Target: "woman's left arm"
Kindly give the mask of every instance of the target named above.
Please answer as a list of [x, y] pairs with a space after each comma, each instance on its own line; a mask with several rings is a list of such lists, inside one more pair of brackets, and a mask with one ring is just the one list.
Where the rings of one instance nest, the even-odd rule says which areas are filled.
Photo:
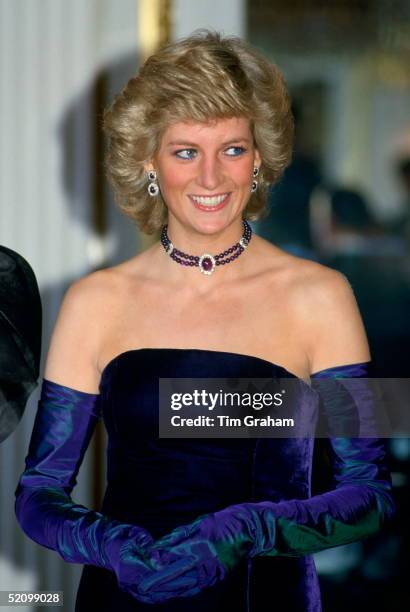
[[[238, 504], [199, 518], [191, 524], [178, 528], [157, 542], [156, 546], [161, 551], [172, 551], [197, 556], [199, 574], [206, 577], [204, 586], [212, 585], [223, 577], [225, 573], [243, 559], [259, 556], [299, 556], [314, 553], [324, 549], [352, 542], [374, 534], [394, 513], [390, 475], [387, 467], [384, 441], [376, 438], [349, 438], [333, 437], [328, 440], [334, 483], [334, 489], [305, 500], [294, 499], [277, 502], [268, 501]], [[352, 291], [344, 277], [335, 273], [336, 286], [332, 292], [327, 288], [322, 292], [321, 311], [328, 314], [321, 316], [321, 326], [312, 320], [311, 325], [315, 328], [316, 348], [311, 361], [322, 369], [312, 375], [312, 386], [317, 386], [322, 379], [357, 378], [369, 376], [369, 354], [366, 336]], [[321, 402], [326, 413], [334, 413], [341, 396], [329, 384], [320, 390]], [[359, 414], [371, 412], [372, 393], [355, 393], [354, 400]], [[322, 343], [326, 339], [328, 348]]]
[[[384, 441], [377, 438], [361, 438], [333, 437], [328, 440], [334, 481], [334, 489], [304, 500], [294, 499], [277, 502], [266, 501], [233, 505], [214, 513], [201, 517], [189, 525], [178, 528], [157, 542], [154, 547], [192, 555], [197, 551], [198, 562], [206, 565], [208, 576], [210, 572], [209, 564], [217, 567], [220, 575], [237, 564], [243, 557], [268, 556], [299, 556], [313, 553], [332, 547], [350, 543], [374, 534], [393, 516], [395, 507], [392, 495], [390, 475], [386, 462], [386, 453]], [[367, 376], [368, 363], [340, 366], [337, 370], [337, 377]], [[332, 386], [327, 386], [322, 394], [322, 401], [325, 410], [331, 412], [338, 409], [335, 405], [341, 395], [332, 393]], [[371, 394], [363, 393], [355, 396], [354, 400], [359, 411], [369, 411], [370, 407], [366, 404], [371, 401]], [[335, 371], [331, 368], [318, 373], [317, 378], [335, 378]]]

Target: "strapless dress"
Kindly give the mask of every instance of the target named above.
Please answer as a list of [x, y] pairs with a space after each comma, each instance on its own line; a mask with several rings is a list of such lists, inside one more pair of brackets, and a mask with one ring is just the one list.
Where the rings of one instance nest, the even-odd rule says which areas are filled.
[[[100, 392], [102, 415], [108, 435], [107, 464], [107, 487], [100, 512], [118, 520], [144, 527], [156, 538], [183, 524], [189, 523], [202, 514], [220, 510], [232, 504], [263, 501], [302, 500], [309, 498], [312, 492], [312, 467], [316, 442], [314, 438], [202, 439], [166, 439], [158, 437], [158, 383], [160, 378], [298, 378], [283, 367], [257, 357], [233, 353], [199, 349], [143, 348], [123, 352], [106, 365], [101, 377]], [[317, 612], [321, 610], [320, 588], [313, 557], [308, 554], [297, 557], [263, 557], [242, 562], [224, 581], [190, 598], [178, 598], [162, 604], [146, 604], [138, 602], [118, 587], [114, 574], [104, 569], [92, 566], [84, 566], [77, 596], [76, 611], [123, 612], [151, 611], [174, 612], [196, 611], [277, 612]]]

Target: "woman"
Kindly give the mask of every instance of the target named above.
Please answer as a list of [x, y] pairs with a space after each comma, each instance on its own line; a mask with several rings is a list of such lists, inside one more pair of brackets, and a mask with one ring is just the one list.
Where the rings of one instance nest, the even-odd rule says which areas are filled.
[[[295, 611], [320, 610], [320, 592], [311, 553], [374, 533], [393, 511], [383, 446], [378, 440], [330, 439], [328, 445], [334, 472], [334, 490], [309, 498], [313, 442], [311, 438], [271, 440], [167, 440], [158, 438], [158, 379], [164, 377], [284, 377], [300, 379], [366, 375], [370, 358], [365, 334], [351, 289], [342, 275], [318, 264], [293, 257], [253, 234], [246, 220], [257, 218], [263, 210], [267, 184], [277, 181], [291, 158], [292, 122], [286, 89], [279, 71], [241, 40], [204, 32], [166, 47], [150, 58], [114, 102], [104, 118], [109, 140], [108, 170], [120, 204], [146, 233], [162, 229], [160, 241], [122, 265], [94, 273], [72, 285], [65, 298], [51, 343], [37, 419], [24, 472], [17, 491], [16, 513], [23, 528], [35, 541], [58, 551], [66, 561], [86, 564], [77, 597], [77, 610], [223, 610], [266, 610], [269, 601]], [[108, 486], [100, 514], [74, 504], [69, 496], [94, 427], [102, 412], [108, 433]]]

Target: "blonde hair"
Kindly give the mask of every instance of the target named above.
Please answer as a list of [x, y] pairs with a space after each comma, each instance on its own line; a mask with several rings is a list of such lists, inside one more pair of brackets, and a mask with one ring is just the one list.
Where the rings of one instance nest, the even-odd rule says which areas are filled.
[[290, 161], [293, 141], [293, 122], [289, 97], [283, 76], [276, 66], [266, 60], [259, 52], [237, 37], [225, 37], [218, 33], [202, 30], [186, 38], [163, 47], [143, 64], [137, 75], [130, 79], [124, 88], [104, 114], [104, 129], [108, 137], [106, 164], [108, 178], [113, 186], [117, 202], [122, 210], [134, 220], [144, 233], [157, 232], [167, 220], [167, 209], [161, 194], [153, 198], [148, 195], [145, 166], [154, 156], [160, 144], [163, 133], [171, 124], [189, 120], [202, 122], [238, 116], [249, 118], [254, 141], [262, 159], [257, 191], [251, 195], [244, 213], [246, 219], [255, 220], [261, 216], [266, 205], [266, 194], [268, 185], [277, 181]]

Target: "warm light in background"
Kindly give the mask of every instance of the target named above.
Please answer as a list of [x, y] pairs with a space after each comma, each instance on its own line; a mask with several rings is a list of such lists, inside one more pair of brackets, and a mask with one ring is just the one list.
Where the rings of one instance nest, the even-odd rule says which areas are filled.
[[171, 22], [172, 0], [138, 0], [138, 35], [139, 45], [143, 59], [147, 58], [151, 54], [162, 45], [171, 40]]

